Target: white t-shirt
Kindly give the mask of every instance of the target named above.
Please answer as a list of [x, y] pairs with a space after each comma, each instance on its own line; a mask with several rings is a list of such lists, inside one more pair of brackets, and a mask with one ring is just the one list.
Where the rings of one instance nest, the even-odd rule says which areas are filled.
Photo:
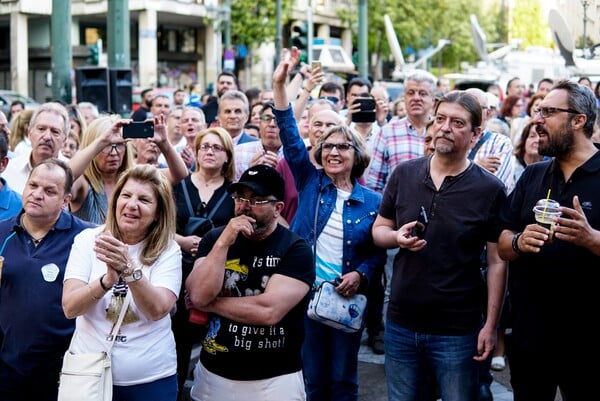
[[[112, 367], [114, 384], [124, 386], [147, 383], [176, 374], [177, 365], [175, 343], [171, 327], [171, 320], [168, 314], [157, 322], [146, 317], [139, 309], [132, 297], [130, 307], [140, 320], [131, 323], [123, 324], [112, 349]], [[95, 352], [109, 349], [113, 321], [107, 319], [106, 315], [113, 293], [112, 288], [91, 308], [84, 314], [77, 317], [75, 337], [70, 348], [74, 353]], [[101, 226], [83, 231], [75, 237], [64, 276], [65, 280], [74, 278], [88, 283], [97, 279], [106, 272], [106, 265], [97, 259], [93, 250], [95, 238], [105, 227]], [[167, 248], [152, 266], [142, 266], [143, 275], [155, 286], [167, 288], [177, 296], [182, 282], [181, 269], [181, 252], [177, 243], [172, 239]], [[129, 255], [135, 260], [139, 260], [138, 256], [142, 243], [129, 246]]]
[[343, 214], [344, 204], [352, 194], [337, 188], [337, 195], [336, 204], [323, 230], [318, 236], [316, 244], [316, 277], [315, 284], [318, 285], [324, 281], [331, 281], [342, 275], [343, 239]]

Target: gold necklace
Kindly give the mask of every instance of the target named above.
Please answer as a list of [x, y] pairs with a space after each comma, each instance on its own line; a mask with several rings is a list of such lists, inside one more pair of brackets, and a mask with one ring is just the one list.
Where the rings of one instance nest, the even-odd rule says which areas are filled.
[[212, 181], [208, 180], [205, 180], [199, 173], [196, 177], [197, 182], [206, 188], [218, 186], [222, 185], [221, 184], [221, 178], [223, 177], [218, 177], [217, 179]]

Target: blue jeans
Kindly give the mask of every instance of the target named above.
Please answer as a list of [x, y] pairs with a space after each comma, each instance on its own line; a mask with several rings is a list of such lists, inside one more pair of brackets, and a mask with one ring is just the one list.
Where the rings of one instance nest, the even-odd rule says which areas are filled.
[[389, 401], [409, 401], [422, 400], [426, 395], [429, 389], [427, 382], [428, 375], [433, 374], [438, 385], [441, 398], [445, 401], [476, 401], [478, 386], [478, 363], [472, 358], [476, 354], [477, 334], [457, 336], [433, 335], [414, 332], [388, 321], [385, 328], [385, 368], [387, 381]]
[[305, 337], [302, 348], [303, 373], [305, 378], [307, 401], [358, 401], [358, 379], [357, 366], [362, 330], [356, 333], [346, 333], [315, 321], [305, 316]]
[[161, 379], [156, 380], [152, 382], [142, 384], [127, 386], [113, 386], [113, 401], [176, 401], [178, 393], [177, 375], [175, 373], [174, 375]]

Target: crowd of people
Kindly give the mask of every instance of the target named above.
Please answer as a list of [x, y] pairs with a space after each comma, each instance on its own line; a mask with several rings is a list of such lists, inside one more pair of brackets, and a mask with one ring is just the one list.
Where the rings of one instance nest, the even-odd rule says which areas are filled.
[[[300, 65], [300, 51], [285, 48], [269, 89], [242, 90], [235, 74], [224, 70], [216, 80], [216, 96], [198, 96], [193, 88], [154, 96], [152, 88], [142, 91], [142, 106], [128, 117], [99, 113], [93, 103], [46, 102], [32, 111], [15, 102], [9, 115], [0, 117], [0, 401], [56, 401], [63, 352], [84, 353], [112, 349], [114, 400], [182, 401], [185, 380], [194, 379], [190, 397], [195, 401], [262, 400], [358, 401], [358, 355], [364, 331], [372, 352], [385, 355], [385, 371], [389, 400], [489, 401], [493, 373], [509, 366], [515, 401], [553, 400], [558, 389], [565, 401], [584, 399], [594, 392], [593, 371], [582, 361], [599, 355], [592, 345], [581, 352], [581, 316], [598, 306], [594, 293], [600, 254], [600, 214], [593, 206], [600, 177], [600, 83], [543, 78], [532, 93], [517, 76], [503, 88], [452, 90], [449, 80], [418, 69], [406, 76], [402, 98], [390, 100], [385, 88], [360, 77], [344, 85], [329, 80], [319, 65]], [[307, 305], [322, 282], [333, 282], [342, 298], [364, 293], [368, 301], [362, 329], [351, 334], [309, 318]], [[532, 209], [541, 198], [560, 203], [560, 216], [538, 224]], [[153, 124], [149, 138], [127, 138], [122, 134], [135, 120]], [[190, 364], [193, 345], [201, 345], [200, 357], [191, 373]], [[121, 329], [113, 333], [121, 308], [126, 311]], [[552, 367], [547, 376], [531, 375], [540, 366]]]

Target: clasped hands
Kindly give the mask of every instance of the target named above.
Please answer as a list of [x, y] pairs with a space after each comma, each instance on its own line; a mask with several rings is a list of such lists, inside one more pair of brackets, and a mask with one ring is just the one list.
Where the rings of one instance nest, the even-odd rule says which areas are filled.
[[130, 262], [128, 252], [128, 245], [115, 238], [110, 232], [102, 232], [96, 237], [94, 245], [94, 251], [98, 260], [103, 262], [111, 269], [120, 275], [127, 269]]

